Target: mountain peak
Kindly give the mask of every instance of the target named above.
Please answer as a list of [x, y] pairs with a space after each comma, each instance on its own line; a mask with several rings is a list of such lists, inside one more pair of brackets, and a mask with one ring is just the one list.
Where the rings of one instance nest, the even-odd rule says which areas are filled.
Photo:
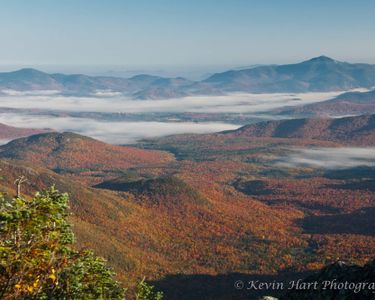
[[309, 59], [311, 60], [305, 61], [308, 62], [335, 62], [335, 60], [329, 57], [322, 55], [317, 57], [316, 57]]
[[26, 80], [33, 79], [41, 79], [45, 80], [49, 78], [49, 74], [46, 73], [33, 68], [23, 68], [18, 70], [10, 72], [0, 73], [1, 75], [5, 75], [5, 76], [14, 80], [23, 80], [28, 79]]
[[14, 73], [29, 74], [47, 74], [43, 72], [33, 68], [23, 68], [21, 69], [20, 69], [16, 71], [14, 71]]
[[153, 75], [145, 74], [139, 74], [129, 78], [129, 80], [137, 80], [141, 81], [146, 80], [156, 80], [161, 78], [161, 77]]

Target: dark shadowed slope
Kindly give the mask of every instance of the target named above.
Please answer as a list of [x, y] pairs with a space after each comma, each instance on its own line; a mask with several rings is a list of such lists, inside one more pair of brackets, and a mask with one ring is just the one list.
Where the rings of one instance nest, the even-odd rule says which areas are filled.
[[142, 203], [155, 207], [165, 207], [171, 209], [178, 208], [182, 208], [190, 204], [208, 204], [208, 200], [204, 196], [181, 179], [174, 176], [165, 176], [149, 179], [144, 179], [133, 181], [128, 181], [128, 178], [117, 178], [113, 180], [101, 183], [95, 187], [120, 191], [127, 191], [139, 196], [143, 200]]
[[[318, 282], [316, 289], [311, 288], [303, 290], [294, 288], [287, 292], [279, 299], [284, 300], [302, 300], [307, 299], [311, 300], [328, 299], [374, 299], [374, 289], [373, 284], [375, 280], [375, 259], [363, 266], [355, 265], [349, 265], [340, 261], [325, 267], [321, 270], [302, 280], [304, 283], [313, 282]], [[337, 288], [338, 284], [347, 282], [346, 288]]]

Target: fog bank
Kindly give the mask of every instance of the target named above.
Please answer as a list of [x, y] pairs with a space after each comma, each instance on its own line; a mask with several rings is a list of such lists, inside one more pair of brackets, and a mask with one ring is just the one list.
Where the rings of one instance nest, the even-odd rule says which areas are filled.
[[286, 156], [281, 158], [277, 164], [282, 167], [311, 167], [327, 169], [343, 169], [364, 166], [371, 167], [375, 167], [375, 147], [355, 147], [333, 148], [323, 148], [303, 149], [293, 149], [293, 152]]

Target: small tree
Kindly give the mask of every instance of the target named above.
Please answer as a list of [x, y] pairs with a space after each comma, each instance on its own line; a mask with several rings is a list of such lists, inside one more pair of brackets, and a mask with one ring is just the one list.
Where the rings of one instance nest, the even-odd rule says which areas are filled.
[[[68, 195], [60, 193], [53, 187], [41, 193], [37, 193], [32, 200], [27, 200], [19, 196], [11, 200], [6, 200], [0, 193], [0, 299], [7, 299], [125, 299], [125, 291], [114, 278], [114, 272], [107, 267], [103, 259], [94, 255], [92, 251], [75, 251], [70, 247], [74, 241], [74, 235], [67, 221]], [[148, 293], [149, 298], [139, 298], [143, 299], [161, 299], [153, 297], [154, 293]], [[150, 286], [145, 285], [138, 293]]]

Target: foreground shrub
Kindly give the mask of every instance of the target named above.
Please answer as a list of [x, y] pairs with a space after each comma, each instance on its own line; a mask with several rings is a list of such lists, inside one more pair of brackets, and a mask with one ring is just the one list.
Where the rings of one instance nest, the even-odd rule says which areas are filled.
[[[9, 200], [0, 195], [0, 299], [125, 299], [125, 290], [114, 278], [115, 274], [106, 264], [102, 258], [95, 256], [93, 252], [88, 250], [77, 251], [72, 248], [74, 241], [74, 235], [67, 220], [68, 212], [68, 195], [60, 193], [53, 187], [36, 195], [31, 201], [20, 197]], [[161, 299], [161, 294], [153, 292], [151, 287], [142, 281], [138, 291], [141, 295], [141, 299]]]

